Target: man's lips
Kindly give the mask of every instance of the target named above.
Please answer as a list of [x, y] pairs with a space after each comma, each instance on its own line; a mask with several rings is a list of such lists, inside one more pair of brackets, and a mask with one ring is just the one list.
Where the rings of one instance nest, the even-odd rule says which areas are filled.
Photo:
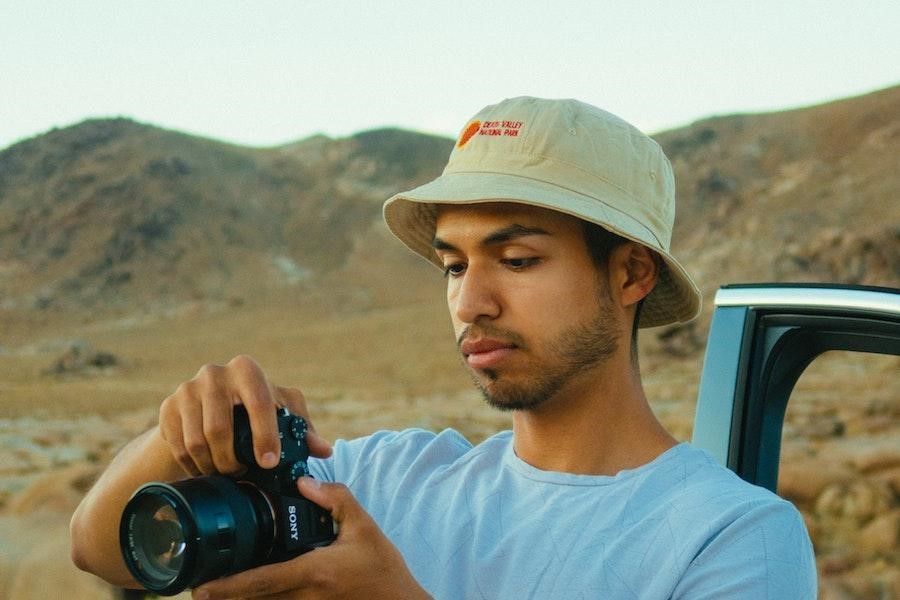
[[515, 344], [498, 340], [490, 339], [482, 339], [478, 340], [465, 340], [460, 345], [460, 350], [464, 356], [467, 364], [471, 367], [477, 369], [489, 368], [505, 358], [516, 348]]

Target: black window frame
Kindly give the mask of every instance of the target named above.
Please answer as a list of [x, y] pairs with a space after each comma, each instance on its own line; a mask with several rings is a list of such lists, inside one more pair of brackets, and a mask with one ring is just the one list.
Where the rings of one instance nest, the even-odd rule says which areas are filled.
[[808, 365], [822, 353], [834, 350], [900, 355], [900, 288], [822, 284], [737, 284], [723, 286], [717, 293], [700, 383], [692, 440], [693, 444], [707, 450], [719, 461], [747, 481], [776, 491], [783, 424], [787, 404], [795, 384]]

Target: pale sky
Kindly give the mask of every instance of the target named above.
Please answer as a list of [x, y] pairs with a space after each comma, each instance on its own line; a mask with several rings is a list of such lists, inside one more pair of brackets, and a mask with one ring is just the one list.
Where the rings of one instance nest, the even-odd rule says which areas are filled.
[[453, 136], [480, 107], [513, 96], [575, 97], [614, 112], [650, 134], [713, 115], [777, 110], [813, 104], [900, 84], [900, 1], [693, 1], [459, 0], [436, 2], [425, 0], [167, 1], [42, 1], [0, 0], [0, 149], [25, 138], [92, 117], [125, 116], [148, 123], [246, 145], [269, 146], [298, 140], [319, 132], [336, 137], [387, 125]]

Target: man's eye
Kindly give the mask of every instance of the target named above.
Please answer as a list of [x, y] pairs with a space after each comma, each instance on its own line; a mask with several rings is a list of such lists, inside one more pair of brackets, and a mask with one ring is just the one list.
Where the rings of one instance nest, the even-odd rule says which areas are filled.
[[444, 269], [444, 277], [453, 277], [461, 275], [465, 269], [465, 265], [462, 263], [451, 263], [453, 264], [446, 265]]
[[536, 257], [528, 257], [524, 258], [512, 258], [504, 259], [503, 263], [514, 269], [520, 269], [528, 267], [535, 264], [540, 260]]

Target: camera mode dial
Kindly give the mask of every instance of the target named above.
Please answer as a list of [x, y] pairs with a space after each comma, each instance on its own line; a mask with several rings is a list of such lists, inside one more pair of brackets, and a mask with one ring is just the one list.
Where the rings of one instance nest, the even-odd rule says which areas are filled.
[[290, 433], [294, 439], [302, 441], [305, 440], [306, 434], [308, 430], [308, 425], [305, 419], [295, 415], [291, 415], [289, 429]]
[[303, 476], [309, 475], [309, 469], [306, 461], [299, 460], [294, 462], [290, 470], [290, 477], [292, 481], [296, 481], [298, 479]]

